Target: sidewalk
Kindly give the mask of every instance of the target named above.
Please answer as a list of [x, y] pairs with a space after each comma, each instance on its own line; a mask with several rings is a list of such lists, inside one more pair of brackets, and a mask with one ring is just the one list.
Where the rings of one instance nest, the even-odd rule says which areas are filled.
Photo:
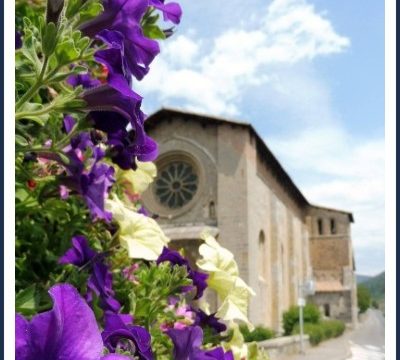
[[307, 349], [305, 354], [297, 354], [280, 358], [279, 360], [381, 360], [385, 359], [385, 352], [384, 348], [385, 336], [384, 319], [382, 315], [379, 311], [370, 309], [361, 317], [360, 322], [356, 329], [352, 330], [347, 330], [341, 337], [322, 342], [318, 346]]
[[300, 354], [284, 357], [279, 360], [344, 360], [350, 357], [351, 353], [349, 343], [349, 339], [351, 335], [352, 331], [346, 331], [341, 337], [325, 341], [321, 343], [315, 347], [311, 347], [307, 349], [305, 354]]

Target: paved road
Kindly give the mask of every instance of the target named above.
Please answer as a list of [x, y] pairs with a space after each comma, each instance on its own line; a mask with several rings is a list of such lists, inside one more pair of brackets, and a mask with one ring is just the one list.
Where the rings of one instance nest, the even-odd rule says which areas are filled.
[[380, 311], [370, 309], [364, 316], [357, 329], [345, 332], [345, 334], [339, 338], [334, 339], [321, 343], [319, 346], [308, 349], [304, 355], [294, 355], [281, 360], [385, 360], [385, 351], [384, 342], [385, 336], [384, 319]]

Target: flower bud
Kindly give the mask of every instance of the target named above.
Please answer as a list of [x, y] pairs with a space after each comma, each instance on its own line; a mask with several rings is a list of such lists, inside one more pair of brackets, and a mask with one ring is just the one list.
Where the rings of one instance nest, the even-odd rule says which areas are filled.
[[47, 5], [46, 22], [48, 23], [52, 22], [57, 25], [59, 20], [59, 18], [64, 6], [64, 0], [47, 0]]

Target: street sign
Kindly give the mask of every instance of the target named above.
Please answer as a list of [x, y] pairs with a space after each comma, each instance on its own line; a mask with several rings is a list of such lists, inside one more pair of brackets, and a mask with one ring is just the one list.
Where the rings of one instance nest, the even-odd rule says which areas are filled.
[[306, 303], [304, 298], [298, 298], [298, 302], [297, 303], [299, 307], [304, 307]]

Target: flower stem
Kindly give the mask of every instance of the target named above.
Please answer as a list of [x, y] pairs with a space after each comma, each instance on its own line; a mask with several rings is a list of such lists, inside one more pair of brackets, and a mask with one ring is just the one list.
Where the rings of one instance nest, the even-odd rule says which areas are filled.
[[22, 105], [26, 102], [31, 99], [31, 98], [43, 84], [42, 82], [47, 68], [48, 62], [48, 58], [46, 57], [45, 56], [41, 71], [37, 80], [31, 88], [20, 98], [16, 104], [16, 110], [20, 109]]
[[16, 117], [15, 115], [16, 120], [18, 120], [22, 119], [26, 117], [33, 116], [39, 116], [45, 114], [49, 112], [54, 108], [56, 104], [54, 103], [55, 102], [51, 103], [47, 106], [42, 108], [41, 110], [30, 112], [22, 112], [16, 113]]

